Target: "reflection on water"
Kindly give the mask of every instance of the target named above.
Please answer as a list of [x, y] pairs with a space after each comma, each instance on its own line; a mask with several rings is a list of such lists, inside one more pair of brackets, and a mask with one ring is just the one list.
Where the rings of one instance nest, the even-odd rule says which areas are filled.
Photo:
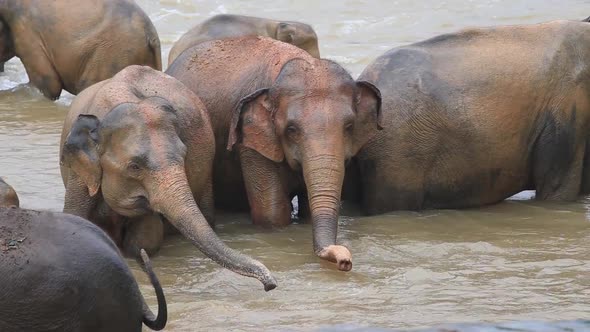
[[[315, 258], [311, 252], [311, 225], [301, 224], [271, 232], [252, 227], [246, 215], [222, 215], [218, 233], [230, 246], [261, 260], [276, 274], [280, 287], [266, 294], [257, 280], [238, 276], [213, 264], [182, 238], [171, 238], [153, 263], [165, 289], [169, 305], [169, 331], [276, 330], [308, 330], [326, 325], [343, 324], [399, 328], [427, 326], [445, 322], [498, 321], [517, 319], [576, 319], [590, 316], [590, 257], [590, 232], [587, 202], [560, 204], [514, 200], [483, 209], [393, 213], [375, 217], [341, 217], [341, 238], [352, 248], [354, 268], [351, 273], [342, 273]], [[589, 15], [587, 1], [526, 1], [522, 0], [442, 1], [357, 1], [261, 0], [253, 1], [143, 0], [138, 2], [150, 15], [162, 39], [165, 64], [171, 44], [191, 26], [211, 15], [226, 12], [305, 21], [312, 24], [319, 35], [322, 55], [344, 64], [355, 76], [375, 57], [389, 48], [467, 26], [501, 24], [530, 23], [560, 18], [580, 19]], [[37, 91], [24, 85], [27, 76], [18, 60], [11, 60], [0, 78], [0, 141], [0, 172], [19, 192], [23, 207], [61, 210], [64, 192], [58, 168], [58, 145], [62, 122], [73, 96], [64, 93], [58, 103], [45, 100]], [[151, 304], [155, 306], [155, 298], [146, 277], [130, 262]]]

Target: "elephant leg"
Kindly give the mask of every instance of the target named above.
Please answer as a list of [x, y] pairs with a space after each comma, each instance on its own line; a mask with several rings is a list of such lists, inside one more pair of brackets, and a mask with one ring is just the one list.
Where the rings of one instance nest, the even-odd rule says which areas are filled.
[[280, 165], [266, 158], [255, 151], [245, 147], [240, 147], [239, 151], [242, 170], [252, 219], [254, 224], [264, 226], [285, 226], [291, 223], [291, 207], [286, 182]]
[[130, 257], [139, 258], [141, 249], [145, 249], [149, 256], [156, 254], [159, 250], [163, 241], [164, 235], [164, 225], [159, 215], [155, 214], [130, 219], [126, 225], [123, 240], [123, 251], [126, 256]]
[[357, 203], [360, 202], [361, 198], [360, 172], [358, 162], [354, 157], [346, 166], [345, 176], [343, 184], [342, 195], [342, 201]]
[[42, 92], [44, 96], [52, 100], [58, 99], [63, 88], [63, 84], [50, 59], [39, 49], [30, 51], [33, 52], [22, 57], [21, 60], [25, 68], [30, 81], [30, 82]]
[[582, 182], [581, 195], [589, 195], [590, 193], [590, 139], [586, 140], [585, 148], [583, 168], [582, 175]]
[[212, 228], [215, 226], [215, 217], [214, 196], [213, 191], [212, 180], [208, 180], [203, 195], [199, 201], [198, 205], [203, 215], [206, 219]]
[[560, 136], [551, 140], [546, 140], [540, 139], [541, 142], [547, 142], [548, 145], [541, 145], [537, 146], [534, 156], [534, 178], [536, 194], [536, 199], [541, 200], [548, 200], [571, 201], [576, 200], [582, 189], [582, 176], [584, 161], [584, 154], [586, 150], [585, 143], [574, 144], [573, 150], [559, 143], [573, 143], [566, 138]]
[[311, 216], [311, 212], [309, 204], [309, 200], [308, 196], [306, 192], [305, 192], [297, 194], [298, 200], [298, 216], [301, 221], [305, 221], [306, 222], [310, 221]]
[[421, 169], [410, 167], [403, 169], [396, 166], [387, 161], [367, 159], [358, 161], [359, 166], [361, 198], [361, 210], [363, 214], [370, 215], [374, 215], [397, 210], [418, 210], [422, 208], [424, 199]]

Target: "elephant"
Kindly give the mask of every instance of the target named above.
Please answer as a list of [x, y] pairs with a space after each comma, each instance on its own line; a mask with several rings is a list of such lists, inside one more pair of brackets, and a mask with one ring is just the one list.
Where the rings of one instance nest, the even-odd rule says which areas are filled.
[[170, 50], [168, 60], [169, 67], [181, 53], [195, 45], [208, 41], [220, 39], [241, 37], [248, 36], [261, 36], [273, 38], [280, 41], [292, 44], [306, 51], [314, 57], [320, 58], [318, 42], [318, 38], [313, 28], [309, 25], [301, 22], [291, 21], [281, 21], [264, 18], [238, 15], [225, 14], [221, 14], [212, 17], [197, 25], [180, 37]]
[[88, 221], [76, 216], [59, 213], [12, 208], [0, 208], [0, 284], [2, 299], [0, 303], [0, 331], [15, 332], [44, 331], [130, 332], [142, 330], [142, 323], [154, 330], [163, 330], [167, 321], [167, 306], [163, 291], [145, 251], [141, 252], [145, 269], [155, 290], [158, 303], [158, 317], [154, 315], [147, 305], [131, 272], [115, 245], [103, 231]]
[[75, 95], [91, 85], [111, 77], [122, 69], [133, 64], [150, 66], [158, 70], [162, 69], [160, 43], [157, 32], [149, 18], [133, 0], [70, 0], [50, 1], [28, 0], [0, 0], [0, 61], [2, 65], [16, 55], [21, 60], [26, 70], [31, 84], [40, 90], [44, 96], [53, 100], [58, 99], [63, 89]]
[[537, 200], [571, 201], [590, 191], [590, 135], [590, 24], [576, 21], [554, 21], [539, 24], [466, 29], [390, 50], [377, 58], [364, 69], [359, 78], [371, 82], [379, 88], [383, 96], [383, 122], [385, 128], [360, 150], [355, 159], [358, 169], [354, 180], [360, 188], [360, 202], [363, 213], [371, 215], [389, 211], [478, 207], [499, 202], [523, 190], [535, 190]]
[[165, 73], [177, 78], [199, 96], [204, 103], [211, 119], [216, 141], [216, 156], [214, 164], [214, 189], [217, 207], [224, 209], [249, 209], [254, 224], [266, 226], [287, 226], [291, 221], [291, 199], [297, 194], [300, 205], [309, 203], [314, 235], [314, 253], [321, 258], [337, 264], [339, 270], [348, 271], [353, 267], [351, 253], [345, 246], [336, 244], [340, 200], [345, 164], [380, 128], [380, 91], [373, 85], [364, 81], [354, 81], [346, 70], [333, 61], [315, 58], [295, 46], [265, 37], [243, 37], [212, 41], [195, 46], [181, 54]]
[[224, 267], [242, 275], [256, 278], [262, 282], [266, 291], [276, 288], [276, 280], [263, 264], [226, 246], [216, 235], [208, 222], [213, 223], [214, 205], [212, 189], [212, 168], [215, 142], [210, 122], [202, 101], [179, 81], [150, 67], [133, 65], [126, 68], [110, 79], [97, 83], [76, 96], [66, 117], [61, 135], [60, 152], [61, 173], [66, 189], [63, 211], [85, 218], [100, 226], [128, 256], [136, 256], [140, 247], [152, 253], [158, 252], [163, 236], [163, 221], [168, 222], [207, 256]]
[[19, 207], [19, 200], [18, 196], [13, 187], [4, 181], [4, 179], [0, 178], [0, 208], [5, 207], [10, 207], [12, 206]]

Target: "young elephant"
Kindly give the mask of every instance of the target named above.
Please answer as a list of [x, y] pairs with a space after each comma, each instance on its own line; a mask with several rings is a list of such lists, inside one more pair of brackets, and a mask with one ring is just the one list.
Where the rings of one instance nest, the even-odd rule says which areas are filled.
[[149, 18], [133, 0], [70, 0], [50, 1], [28, 0], [0, 0], [0, 62], [4, 63], [14, 56], [19, 57], [25, 68], [31, 83], [47, 97], [53, 99], [59, 98], [62, 88], [74, 95], [93, 84], [111, 77], [122, 69], [132, 64], [145, 65], [161, 70], [161, 59], [160, 42], [155, 28]]
[[61, 137], [62, 178], [66, 187], [64, 211], [86, 218], [103, 228], [127, 254], [137, 255], [138, 248], [147, 248], [152, 252], [158, 251], [163, 235], [162, 216], [211, 259], [234, 272], [259, 279], [267, 290], [275, 288], [277, 283], [264, 265], [225, 246], [208, 224], [203, 213], [213, 222], [212, 167], [215, 142], [209, 119], [200, 100], [179, 81], [161, 72], [143, 66], [130, 66], [111, 78], [90, 87], [76, 97], [66, 118]]
[[0, 179], [0, 208], [5, 207], [10, 207], [12, 206], [19, 207], [19, 199], [17, 194], [14, 189], [1, 178]]
[[38, 331], [137, 332], [142, 331], [142, 323], [154, 330], [160, 330], [165, 327], [167, 319], [167, 306], [161, 286], [151, 267], [147, 254], [143, 250], [141, 255], [147, 273], [155, 289], [158, 302], [158, 316], [155, 317], [147, 305], [131, 272], [114, 244], [102, 230], [84, 219], [67, 214], [26, 210], [15, 208], [0, 208], [0, 331], [21, 332]]
[[[223, 209], [249, 204], [252, 218], [255, 224], [283, 226], [290, 223], [290, 201], [293, 196], [308, 197], [314, 231], [314, 251], [319, 257], [337, 263], [339, 270], [348, 271], [352, 266], [351, 254], [347, 248], [336, 244], [338, 220], [345, 162], [354, 155], [380, 128], [380, 93], [372, 84], [362, 81], [355, 82], [343, 68], [334, 62], [314, 58], [300, 48], [268, 38], [258, 36], [207, 42], [194, 47], [181, 54], [166, 72], [176, 77], [196, 93], [206, 105], [215, 132], [217, 145], [214, 180], [216, 200]], [[225, 151], [236, 146], [239, 156]], [[308, 199], [300, 199], [299, 203], [306, 203]]]
[[378, 58], [361, 73], [360, 79], [373, 82], [383, 92], [383, 121], [386, 128], [361, 150], [358, 156], [364, 210], [370, 215], [400, 209], [451, 208], [475, 207], [495, 203], [523, 190], [535, 189], [537, 200], [574, 200], [581, 194], [590, 192], [590, 67], [590, 24], [571, 21], [555, 21], [543, 24], [470, 29], [440, 36], [418, 43], [393, 49]]
[[292, 44], [306, 51], [314, 57], [320, 58], [319, 48], [317, 35], [311, 26], [305, 23], [290, 21], [279, 21], [270, 19], [255, 17], [236, 15], [223, 14], [211, 17], [187, 32], [175, 43], [170, 51], [168, 59], [169, 67], [179, 55], [186, 50], [196, 45], [204, 42], [218, 39], [242, 37], [247, 36], [261, 36], [273, 38], [288, 43]]

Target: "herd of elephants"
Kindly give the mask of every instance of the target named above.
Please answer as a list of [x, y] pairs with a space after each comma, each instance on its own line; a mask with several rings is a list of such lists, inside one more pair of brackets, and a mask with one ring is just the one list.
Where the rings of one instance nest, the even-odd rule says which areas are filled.
[[[0, 331], [141, 331], [142, 323], [155, 331], [165, 327], [168, 312], [163, 292], [147, 257], [157, 253], [165, 236], [179, 231], [210, 259], [237, 273], [260, 280], [267, 292], [278, 286], [274, 276], [261, 262], [227, 247], [213, 231], [215, 210], [249, 211], [253, 224], [279, 228], [292, 222], [292, 198], [298, 197], [298, 217], [313, 224], [313, 253], [342, 271], [352, 270], [352, 253], [336, 240], [341, 200], [355, 201], [366, 215], [402, 210], [476, 207], [496, 203], [524, 190], [536, 190], [536, 199], [571, 201], [590, 191], [590, 22], [565, 20], [537, 24], [465, 29], [387, 51], [370, 63], [356, 80], [338, 63], [320, 57], [318, 38], [310, 24], [234, 15], [216, 15], [195, 26], [178, 40], [170, 52], [168, 68], [163, 73], [159, 35], [149, 18], [133, 0], [0, 0], [0, 63], [17, 56], [22, 61], [31, 83], [48, 98], [58, 99], [63, 89], [76, 95], [65, 118], [60, 145], [61, 177], [66, 188], [63, 213], [20, 209], [17, 195], [8, 184], [0, 180], [0, 294], [11, 301], [0, 300]], [[121, 253], [141, 263], [157, 291], [158, 315], [151, 313]]]

